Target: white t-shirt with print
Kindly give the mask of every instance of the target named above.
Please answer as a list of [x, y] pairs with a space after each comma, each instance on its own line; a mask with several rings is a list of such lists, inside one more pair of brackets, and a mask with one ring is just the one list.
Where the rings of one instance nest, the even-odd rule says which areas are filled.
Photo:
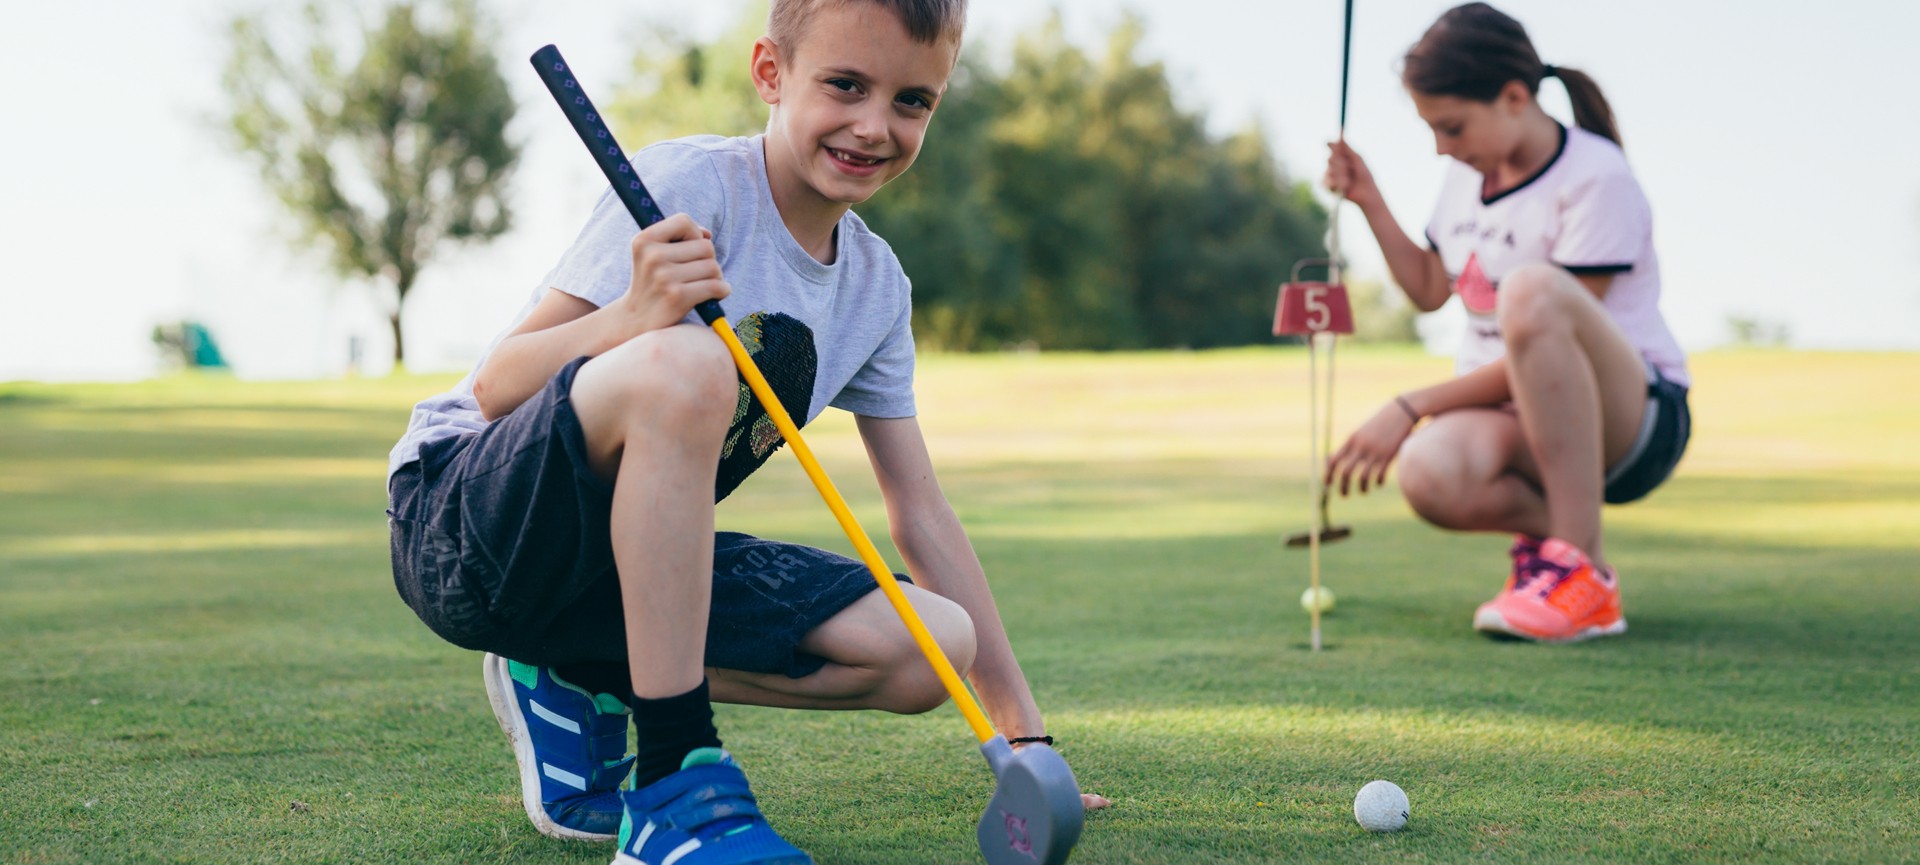
[[[771, 196], [761, 136], [734, 138], [706, 135], [661, 142], [642, 149], [630, 161], [665, 214], [685, 213], [712, 232], [717, 259], [733, 293], [721, 302], [731, 324], [775, 327], [789, 336], [781, 346], [814, 355], [812, 385], [799, 393], [810, 397], [805, 414], [790, 406], [795, 422], [804, 425], [829, 405], [869, 417], [907, 417], [916, 414], [913, 385], [915, 359], [909, 282], [890, 247], [849, 210], [836, 227], [836, 260], [830, 266], [813, 259], [788, 232]], [[550, 287], [577, 296], [599, 307], [620, 298], [629, 289], [632, 273], [631, 242], [639, 228], [610, 189], [602, 195], [578, 238], [534, 289], [523, 308], [489, 345], [487, 354], [533, 310]], [[389, 476], [418, 457], [423, 444], [487, 427], [473, 394], [473, 378], [487, 357], [483, 355], [472, 371], [451, 390], [416, 405], [407, 430], [390, 452]], [[759, 360], [771, 380], [777, 367], [792, 374], [793, 361], [775, 356]], [[691, 312], [686, 321], [701, 323]]]
[[1613, 274], [1603, 305], [1627, 337], [1668, 381], [1689, 384], [1685, 357], [1658, 308], [1661, 288], [1658, 260], [1652, 244], [1651, 209], [1618, 145], [1584, 129], [1562, 127], [1560, 150], [1536, 175], [1510, 190], [1484, 198], [1484, 176], [1460, 161], [1450, 163], [1439, 202], [1425, 232], [1429, 245], [1438, 252], [1467, 313], [1467, 332], [1457, 359], [1457, 372], [1464, 373], [1504, 356], [1505, 349], [1495, 314], [1499, 284], [1505, 275], [1524, 265], [1549, 262], [1576, 274]]

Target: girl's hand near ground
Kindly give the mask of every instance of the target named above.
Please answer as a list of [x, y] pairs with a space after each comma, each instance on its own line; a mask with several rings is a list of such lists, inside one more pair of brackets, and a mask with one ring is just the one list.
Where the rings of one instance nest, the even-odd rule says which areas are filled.
[[1348, 495], [1351, 481], [1358, 478], [1358, 492], [1366, 494], [1372, 486], [1383, 486], [1388, 470], [1401, 445], [1412, 431], [1415, 421], [1397, 401], [1392, 401], [1381, 408], [1355, 431], [1350, 437], [1330, 458], [1325, 481], [1331, 486], [1337, 477], [1339, 492], [1343, 497]]
[[1343, 140], [1328, 143], [1330, 153], [1323, 184], [1331, 191], [1340, 194], [1364, 210], [1380, 203], [1383, 199], [1371, 173], [1363, 159]]
[[630, 321], [635, 335], [678, 324], [698, 303], [726, 298], [731, 291], [718, 264], [711, 233], [685, 214], [676, 214], [640, 231], [632, 241], [633, 274], [628, 292], [617, 302]]

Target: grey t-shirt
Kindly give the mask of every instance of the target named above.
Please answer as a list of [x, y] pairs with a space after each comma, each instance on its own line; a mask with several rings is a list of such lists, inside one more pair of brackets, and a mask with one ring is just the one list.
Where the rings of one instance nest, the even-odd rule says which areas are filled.
[[[798, 423], [805, 424], [829, 405], [873, 418], [914, 416], [914, 357], [909, 283], [890, 247], [850, 211], [838, 222], [836, 263], [822, 265], [803, 249], [785, 227], [770, 193], [761, 137], [729, 138], [707, 135], [656, 143], [641, 150], [630, 160], [665, 214], [685, 213], [713, 232], [716, 255], [733, 293], [722, 302], [728, 317]], [[584, 229], [511, 323], [489, 344], [488, 353], [531, 312], [550, 286], [602, 307], [625, 294], [632, 278], [631, 242], [639, 227], [611, 190], [602, 195]], [[424, 400], [414, 408], [407, 431], [390, 452], [389, 476], [419, 456], [421, 445], [487, 427], [473, 396], [473, 378], [484, 357], [451, 391]], [[742, 410], [730, 432], [722, 471], [740, 445], [756, 451], [755, 467], [778, 441], [769, 421]]]

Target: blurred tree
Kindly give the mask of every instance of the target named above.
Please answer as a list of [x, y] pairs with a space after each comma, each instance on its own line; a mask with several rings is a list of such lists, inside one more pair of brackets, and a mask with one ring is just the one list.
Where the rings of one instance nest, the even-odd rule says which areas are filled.
[[1419, 340], [1414, 309], [1397, 288], [1389, 290], [1386, 284], [1377, 280], [1356, 280], [1349, 278], [1344, 280], [1347, 287], [1355, 325], [1354, 339], [1359, 342], [1415, 342]]
[[[1164, 66], [1139, 59], [1142, 22], [1129, 16], [1111, 33], [1104, 54], [1096, 57], [1068, 43], [1058, 12], [1013, 45], [1003, 73], [975, 45], [960, 61], [914, 168], [855, 210], [893, 247], [914, 284], [916, 336], [928, 347], [978, 349], [1030, 342], [1056, 349], [1197, 347], [1268, 342], [1275, 290], [1295, 258], [1318, 254], [1326, 217], [1304, 184], [1287, 182], [1262, 134], [1252, 130], [1219, 140], [1208, 134], [1204, 117], [1178, 108]], [[657, 30], [635, 60], [633, 80], [616, 94], [608, 113], [629, 145], [692, 133], [749, 134], [765, 127], [766, 111], [746, 75], [750, 46], [763, 29], [765, 3], [754, 3], [730, 31], [709, 45]]]
[[616, 90], [604, 113], [616, 136], [628, 147], [696, 134], [751, 135], [767, 125], [768, 109], [753, 87], [749, 72], [752, 45], [763, 32], [767, 13], [767, 0], [754, 0], [745, 5], [740, 17], [712, 43], [698, 43], [666, 23], [642, 32], [631, 67], [631, 78]]
[[[228, 25], [231, 47], [222, 82], [230, 103], [226, 120], [233, 146], [259, 165], [267, 189], [293, 214], [306, 241], [326, 250], [338, 272], [386, 281], [395, 291], [390, 314], [396, 364], [405, 359], [400, 314], [417, 277], [445, 242], [489, 239], [507, 230], [511, 213], [504, 194], [521, 149], [504, 134], [515, 108], [492, 48], [493, 30], [473, 0], [402, 2], [384, 8], [379, 24], [339, 25], [318, 2], [307, 5], [293, 35], [280, 39], [275, 27], [293, 23], [267, 12], [236, 17]], [[359, 56], [337, 47], [344, 40]]]

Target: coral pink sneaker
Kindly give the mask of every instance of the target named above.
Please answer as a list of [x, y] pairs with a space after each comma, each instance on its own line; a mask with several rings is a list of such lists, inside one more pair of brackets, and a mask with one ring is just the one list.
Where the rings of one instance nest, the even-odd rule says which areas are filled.
[[1535, 562], [1546, 539], [1541, 537], [1518, 533], [1508, 553], [1513, 563], [1511, 573], [1503, 592], [1508, 592], [1512, 590], [1523, 574], [1533, 569]]
[[1583, 552], [1562, 540], [1549, 538], [1541, 544], [1538, 552], [1523, 563], [1517, 543], [1515, 553], [1517, 573], [1510, 579], [1508, 589], [1477, 609], [1473, 625], [1476, 630], [1544, 642], [1571, 642], [1623, 633], [1627, 627], [1620, 610], [1617, 575], [1610, 569], [1597, 569]]

